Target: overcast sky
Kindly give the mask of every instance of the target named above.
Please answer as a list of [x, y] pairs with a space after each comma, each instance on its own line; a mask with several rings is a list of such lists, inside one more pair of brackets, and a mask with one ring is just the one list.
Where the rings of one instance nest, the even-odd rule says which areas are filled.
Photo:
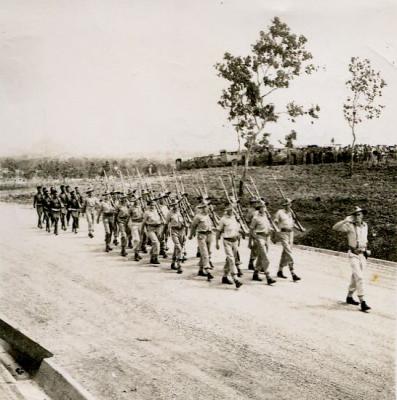
[[298, 144], [329, 144], [333, 136], [338, 144], [350, 142], [350, 131], [343, 118], [342, 103], [347, 94], [344, 83], [349, 77], [347, 67], [351, 55], [368, 57], [382, 74], [388, 85], [384, 92], [383, 103], [386, 107], [380, 119], [364, 123], [358, 127], [359, 142], [396, 144], [397, 115], [395, 98], [397, 79], [397, 1], [391, 0], [220, 0], [0, 0], [0, 156], [33, 152], [82, 155], [123, 155], [133, 153], [216, 153], [221, 149], [235, 149], [237, 145], [236, 135], [227, 120], [225, 111], [217, 105], [223, 84], [213, 67], [226, 50], [240, 56], [247, 54], [259, 31], [268, 27], [273, 16], [278, 16], [289, 25], [294, 33], [303, 34], [309, 39], [307, 45], [318, 65], [326, 67], [309, 78], [298, 78], [288, 90], [277, 97], [282, 100], [293, 100], [308, 105], [319, 103], [321, 107], [320, 119], [312, 125], [305, 119], [295, 125], [285, 122], [269, 125], [274, 144], [292, 129], [298, 130]]

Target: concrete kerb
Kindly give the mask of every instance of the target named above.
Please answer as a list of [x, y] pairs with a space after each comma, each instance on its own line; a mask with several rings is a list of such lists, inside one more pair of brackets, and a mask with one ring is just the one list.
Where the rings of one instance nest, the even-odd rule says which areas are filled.
[[[348, 254], [344, 252], [342, 252], [326, 249], [318, 248], [302, 245], [295, 245], [293, 246], [299, 249], [308, 251], [317, 252], [334, 256], [342, 257], [347, 258]], [[395, 268], [397, 269], [397, 263], [395, 262], [373, 258], [368, 258], [368, 263]]]
[[23, 333], [18, 328], [14, 328], [15, 325], [8, 320], [2, 315], [0, 315], [0, 338], [6, 342], [14, 349], [23, 355], [27, 356], [36, 362], [40, 366], [35, 374], [33, 379], [43, 390], [50, 397], [57, 400], [97, 400], [93, 396], [76, 381], [64, 370], [60, 367], [50, 358], [53, 354]]

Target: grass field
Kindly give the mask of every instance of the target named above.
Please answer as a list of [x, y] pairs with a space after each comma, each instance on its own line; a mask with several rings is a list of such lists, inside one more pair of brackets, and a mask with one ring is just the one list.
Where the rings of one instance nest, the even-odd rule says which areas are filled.
[[[253, 177], [262, 196], [269, 201], [269, 210], [274, 214], [281, 202], [281, 196], [274, 183], [272, 175], [276, 177], [285, 194], [294, 200], [294, 208], [307, 232], [296, 234], [296, 243], [346, 252], [346, 237], [331, 230], [333, 224], [347, 215], [357, 205], [369, 210], [366, 219], [370, 227], [369, 244], [373, 257], [397, 262], [397, 217], [396, 213], [397, 197], [397, 165], [382, 166], [369, 168], [365, 165], [357, 165], [353, 177], [349, 178], [345, 164], [325, 164], [321, 165], [312, 165], [265, 167], [251, 167], [248, 174]], [[228, 177], [234, 171], [238, 176], [241, 172], [231, 168], [209, 168], [209, 169], [182, 171], [178, 174], [182, 177], [186, 191], [190, 194], [191, 202], [197, 204], [196, 191], [200, 172], [203, 176], [210, 196], [219, 214], [226, 202], [225, 196], [219, 180], [220, 175], [230, 189]], [[1, 200], [23, 202], [31, 202], [34, 191], [34, 187], [13, 189], [9, 188], [1, 192]], [[172, 178], [165, 178], [170, 190], [175, 188]], [[247, 206], [250, 196], [247, 192], [242, 200], [242, 205]], [[79, 187], [84, 190], [91, 182], [79, 182]]]

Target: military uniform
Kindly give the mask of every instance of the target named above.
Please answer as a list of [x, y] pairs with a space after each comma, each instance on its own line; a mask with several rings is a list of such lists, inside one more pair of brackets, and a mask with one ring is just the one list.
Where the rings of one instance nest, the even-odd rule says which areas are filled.
[[265, 273], [267, 279], [267, 283], [271, 284], [275, 282], [270, 276], [269, 270], [268, 247], [269, 239], [271, 231], [271, 226], [266, 214], [259, 212], [254, 215], [251, 222], [250, 227], [251, 234], [254, 240], [257, 251], [257, 259], [253, 276], [253, 280], [259, 281], [263, 280], [259, 276], [259, 272], [261, 271]]
[[151, 249], [150, 253], [151, 255], [150, 264], [159, 264], [158, 258], [160, 247], [160, 242], [161, 228], [162, 222], [159, 214], [156, 209], [152, 208], [151, 210], [150, 208], [144, 212], [143, 219], [143, 223], [146, 228], [147, 232], [147, 236], [151, 243]]
[[[255, 242], [256, 241], [251, 238], [249, 239], [250, 251], [250, 256], [248, 268], [249, 270], [253, 270], [255, 269], [254, 264], [257, 257], [257, 251], [255, 246]], [[246, 218], [246, 222], [249, 227], [251, 223], [253, 218], [257, 213], [258, 212], [255, 205], [258, 201], [257, 199], [251, 199], [250, 203], [252, 203], [247, 212]]]
[[53, 194], [50, 201], [50, 209], [53, 221], [54, 229], [54, 234], [58, 236], [58, 225], [60, 217], [61, 211], [61, 209], [63, 206], [62, 202], [56, 192], [53, 192]]
[[[119, 232], [120, 232], [121, 244], [121, 256], [127, 256], [126, 250], [127, 242], [127, 228], [130, 216], [130, 211], [128, 206], [125, 200], [122, 200], [116, 208], [116, 213], [115, 217]], [[125, 199], [125, 197], [122, 198]]]
[[105, 234], [106, 252], [113, 250], [110, 246], [111, 238], [114, 226], [114, 215], [115, 209], [110, 199], [104, 199], [100, 204], [99, 210], [97, 218], [97, 224], [102, 215], [103, 226], [104, 225]]
[[[352, 219], [346, 219], [336, 223], [333, 227], [333, 229], [347, 234], [348, 248], [349, 246], [348, 256], [352, 272], [349, 286], [348, 288], [347, 303], [356, 305], [361, 304], [361, 310], [366, 311], [370, 310], [364, 299], [365, 292], [364, 283], [364, 271], [366, 270], [367, 264], [366, 258], [368, 255], [367, 245], [368, 241], [368, 225], [363, 221], [359, 222]], [[353, 295], [356, 291], [361, 303], [354, 302]], [[356, 211], [350, 215], [353, 215], [365, 211], [356, 206]]]
[[76, 234], [78, 233], [79, 223], [79, 217], [81, 206], [79, 200], [76, 196], [72, 195], [68, 205], [68, 210], [70, 211], [73, 222], [72, 223], [72, 231]]
[[63, 206], [61, 209], [61, 216], [60, 214], [61, 226], [62, 230], [66, 230], [66, 218], [69, 205], [69, 201], [70, 199], [68, 195], [66, 194], [65, 189], [62, 185], [61, 188], [61, 192], [59, 196], [63, 204]]
[[[97, 208], [99, 204], [99, 202], [97, 198], [93, 196], [87, 196], [84, 202], [83, 212], [85, 213], [87, 221], [88, 227], [88, 237], [93, 238], [95, 218], [95, 211]], [[89, 193], [88, 190], [87, 193]]]
[[200, 264], [199, 275], [203, 275], [203, 270], [207, 273], [207, 277], [212, 280], [212, 275], [208, 272], [212, 268], [210, 264], [211, 249], [213, 241], [213, 229], [214, 227], [211, 219], [209, 215], [199, 212], [194, 218], [192, 222], [191, 229], [191, 237], [197, 233], [197, 241], [200, 254]]
[[294, 228], [295, 224], [292, 212], [291, 210], [281, 209], [275, 214], [274, 221], [280, 230], [278, 234], [278, 238], [283, 248], [279, 264], [279, 268], [277, 276], [282, 278], [286, 278], [283, 274], [283, 267], [288, 266], [294, 281], [300, 280], [300, 278], [295, 274], [294, 269], [294, 262], [292, 250], [294, 238]]
[[142, 225], [143, 217], [143, 213], [141, 209], [138, 204], [133, 202], [130, 207], [129, 213], [130, 211], [129, 228], [131, 237], [132, 247], [134, 253], [134, 257], [135, 261], [139, 261], [141, 258], [139, 254], [139, 250], [141, 242]]
[[224, 268], [224, 275], [222, 279], [222, 283], [232, 283], [228, 281], [229, 274], [236, 285], [236, 287], [240, 287], [241, 283], [236, 279], [236, 275], [239, 275], [238, 267], [237, 267], [236, 263], [238, 259], [238, 246], [240, 235], [240, 231], [241, 227], [235, 216], [226, 214], [220, 219], [219, 224], [217, 228], [217, 241], [222, 235], [223, 239], [224, 250], [226, 256], [226, 260]]
[[166, 223], [168, 216], [169, 212], [170, 212], [168, 207], [167, 206], [163, 204], [159, 204], [159, 208], [162, 214], [165, 223], [161, 225], [160, 244], [160, 252], [159, 254], [165, 258], [167, 257], [167, 252], [166, 254], [167, 248], [168, 232], [167, 223]]
[[[171, 210], [167, 217], [166, 224], [169, 228], [171, 237], [174, 247], [171, 268], [177, 269], [178, 273], [182, 273], [182, 267], [181, 265], [183, 248], [186, 240], [186, 228], [184, 220], [179, 210]], [[174, 266], [176, 262], [176, 268]]]
[[42, 227], [42, 219], [44, 208], [44, 196], [40, 189], [38, 188], [37, 192], [34, 196], [33, 202], [33, 206], [36, 210], [38, 217], [38, 222], [37, 227], [41, 229]]

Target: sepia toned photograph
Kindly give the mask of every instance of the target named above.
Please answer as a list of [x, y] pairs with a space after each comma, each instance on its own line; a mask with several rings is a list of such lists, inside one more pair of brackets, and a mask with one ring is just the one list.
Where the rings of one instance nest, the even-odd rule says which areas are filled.
[[0, 400], [396, 400], [397, 166], [397, 2], [393, 0], [245, 0], [0, 0], [0, 365]]

